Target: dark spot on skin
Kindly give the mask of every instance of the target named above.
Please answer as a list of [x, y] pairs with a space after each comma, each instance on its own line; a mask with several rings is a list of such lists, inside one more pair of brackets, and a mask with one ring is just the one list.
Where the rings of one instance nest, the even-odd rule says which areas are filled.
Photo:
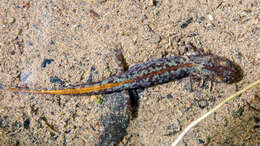
[[256, 125], [252, 128], [255, 129], [256, 129], [260, 128], [260, 125]]
[[254, 122], [257, 123], [259, 123], [260, 122], [260, 118], [258, 117], [252, 117], [254, 118]]

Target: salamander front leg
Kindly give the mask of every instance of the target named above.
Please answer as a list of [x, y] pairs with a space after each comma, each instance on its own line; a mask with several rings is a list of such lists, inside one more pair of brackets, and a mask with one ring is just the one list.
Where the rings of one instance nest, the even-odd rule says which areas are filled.
[[118, 44], [114, 50], [113, 48], [113, 53], [115, 54], [114, 57], [115, 61], [116, 59], [117, 66], [116, 75], [122, 74], [125, 70], [127, 70], [128, 67], [127, 66], [125, 60], [123, 56], [122, 51], [123, 50], [121, 44], [119, 46]]
[[192, 42], [188, 42], [186, 43], [185, 44], [185, 52], [195, 52], [199, 54], [200, 55], [202, 55], [206, 54], [204, 50], [202, 48], [198, 48], [191, 43]]
[[89, 84], [93, 82], [93, 72], [95, 71], [95, 67], [93, 66], [92, 65], [90, 72], [87, 82]]
[[189, 78], [190, 92], [193, 92], [193, 86], [192, 88], [193, 84], [194, 83], [192, 83], [194, 79], [195, 78], [191, 75], [190, 74]]

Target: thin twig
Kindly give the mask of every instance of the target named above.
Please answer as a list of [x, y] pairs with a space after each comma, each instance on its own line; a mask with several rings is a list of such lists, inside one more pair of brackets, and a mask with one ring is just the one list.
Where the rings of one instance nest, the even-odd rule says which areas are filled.
[[238, 96], [244, 92], [259, 84], [260, 84], [260, 79], [258, 79], [258, 80], [245, 87], [245, 88], [237, 92], [223, 100], [223, 101], [208, 112], [205, 114], [201, 116], [201, 117], [194, 121], [186, 128], [184, 130], [177, 138], [172, 144], [172, 146], [176, 146], [188, 131], [189, 131], [200, 122], [204, 119], [208, 117], [209, 115], [213, 113], [229, 101]]

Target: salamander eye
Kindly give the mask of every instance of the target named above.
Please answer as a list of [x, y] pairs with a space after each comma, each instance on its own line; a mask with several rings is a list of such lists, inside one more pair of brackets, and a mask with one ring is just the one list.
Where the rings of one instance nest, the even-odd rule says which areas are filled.
[[[215, 79], [216, 82], [223, 82], [223, 78], [221, 76], [217, 76]], [[224, 80], [224, 82], [225, 82], [225, 81]]]
[[229, 67], [233, 67], [233, 65], [230, 61], [226, 60], [228, 61], [225, 61], [227, 66]]
[[222, 82], [227, 83], [231, 80], [227, 78], [224, 78], [223, 77]]

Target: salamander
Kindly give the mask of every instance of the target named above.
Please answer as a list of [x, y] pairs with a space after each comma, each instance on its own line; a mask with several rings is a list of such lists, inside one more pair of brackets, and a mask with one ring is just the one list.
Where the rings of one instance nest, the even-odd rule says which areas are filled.
[[67, 95], [74, 94], [99, 94], [108, 93], [130, 89], [144, 88], [152, 86], [159, 84], [166, 83], [170, 81], [177, 80], [186, 77], [191, 77], [191, 79], [197, 79], [215, 82], [231, 83], [239, 81], [241, 78], [241, 70], [236, 64], [224, 57], [218, 56], [211, 53], [206, 53], [201, 49], [190, 49], [193, 50], [179, 56], [173, 56], [164, 58], [156, 59], [146, 62], [135, 64], [129, 67], [127, 71], [115, 75], [107, 78], [103, 80], [89, 84], [84, 84], [74, 87], [61, 89], [43, 90], [39, 90], [16, 88], [8, 88], [9, 91], [20, 92], [38, 93], [47, 94]]

